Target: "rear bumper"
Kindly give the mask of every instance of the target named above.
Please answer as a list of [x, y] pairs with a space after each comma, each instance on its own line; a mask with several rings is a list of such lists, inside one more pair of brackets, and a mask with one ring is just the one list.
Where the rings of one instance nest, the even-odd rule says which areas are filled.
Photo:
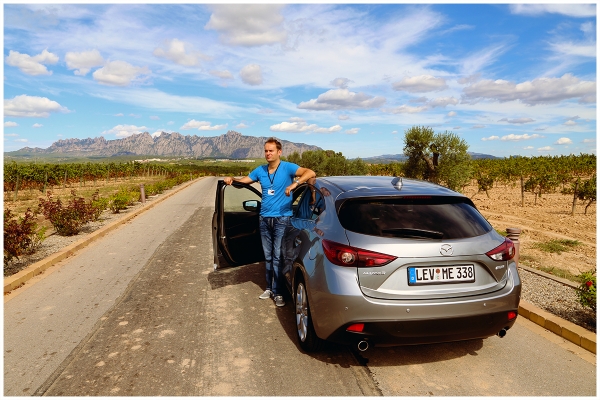
[[[368, 338], [372, 343], [394, 345], [435, 343], [491, 337], [501, 330], [512, 327], [516, 319], [508, 320], [508, 312], [518, 312], [521, 290], [521, 283], [515, 263], [510, 263], [508, 270], [507, 284], [501, 289], [491, 293], [473, 296], [435, 300], [413, 300], [407, 301], [378, 299], [365, 296], [357, 285], [356, 276], [347, 275], [351, 270], [342, 268], [331, 270], [327, 274], [328, 288], [344, 288], [336, 293], [313, 286], [309, 288], [309, 297], [315, 330], [319, 337], [331, 341], [348, 344]], [[353, 323], [365, 323], [363, 333], [346, 332], [346, 328]], [[337, 285], [332, 285], [333, 280], [339, 280]], [[354, 285], [349, 285], [350, 281], [354, 281]]]
[[373, 321], [365, 323], [363, 332], [349, 332], [345, 330], [351, 323], [341, 327], [327, 338], [331, 341], [346, 344], [354, 344], [366, 339], [371, 345], [411, 345], [436, 343], [485, 338], [495, 335], [503, 329], [508, 331], [513, 325], [516, 318], [508, 321], [506, 312], [497, 313], [475, 316], [440, 319], [424, 320], [384, 321]]

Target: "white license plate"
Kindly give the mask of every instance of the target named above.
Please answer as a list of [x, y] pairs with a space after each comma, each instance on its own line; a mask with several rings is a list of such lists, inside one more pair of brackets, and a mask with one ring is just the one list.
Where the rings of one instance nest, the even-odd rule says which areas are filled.
[[475, 282], [475, 270], [474, 265], [460, 265], [458, 266], [446, 266], [424, 267], [412, 267], [408, 268], [408, 277], [409, 285], [435, 284], [450, 283]]

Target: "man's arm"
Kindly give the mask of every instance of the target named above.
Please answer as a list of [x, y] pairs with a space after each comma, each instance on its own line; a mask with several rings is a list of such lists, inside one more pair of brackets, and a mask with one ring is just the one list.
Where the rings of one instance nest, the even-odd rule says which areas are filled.
[[315, 172], [310, 169], [301, 167], [296, 171], [295, 176], [298, 177], [293, 183], [286, 188], [285, 192], [286, 196], [289, 196], [291, 191], [298, 187], [301, 184], [306, 182], [310, 179], [316, 177]]
[[231, 185], [233, 182], [234, 181], [243, 183], [248, 184], [250, 184], [254, 182], [249, 176], [246, 176], [238, 179], [236, 179], [232, 177], [226, 177], [222, 180], [228, 185]]

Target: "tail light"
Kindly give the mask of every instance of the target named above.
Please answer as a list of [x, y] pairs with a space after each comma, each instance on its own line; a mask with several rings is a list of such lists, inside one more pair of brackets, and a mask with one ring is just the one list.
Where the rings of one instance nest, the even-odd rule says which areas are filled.
[[346, 328], [347, 331], [354, 332], [363, 332], [364, 328], [364, 323], [355, 323], [357, 324], [353, 324]]
[[515, 319], [517, 316], [518, 315], [517, 312], [513, 311], [509, 311], [508, 314], [508, 319], [509, 321]]
[[510, 239], [506, 238], [505, 239], [504, 243], [490, 251], [485, 254], [495, 261], [506, 261], [510, 260], [514, 257], [515, 253], [515, 248], [513, 243]]
[[369, 251], [333, 242], [323, 239], [322, 242], [324, 252], [328, 260], [335, 265], [351, 267], [377, 267], [386, 265], [397, 258], [393, 256]]

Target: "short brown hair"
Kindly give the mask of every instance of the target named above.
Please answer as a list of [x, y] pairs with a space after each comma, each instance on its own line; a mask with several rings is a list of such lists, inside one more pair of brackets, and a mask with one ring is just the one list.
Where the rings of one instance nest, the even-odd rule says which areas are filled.
[[276, 145], [277, 150], [282, 150], [282, 146], [281, 142], [274, 137], [271, 137], [266, 140], [265, 145], [268, 143], [271, 143]]

